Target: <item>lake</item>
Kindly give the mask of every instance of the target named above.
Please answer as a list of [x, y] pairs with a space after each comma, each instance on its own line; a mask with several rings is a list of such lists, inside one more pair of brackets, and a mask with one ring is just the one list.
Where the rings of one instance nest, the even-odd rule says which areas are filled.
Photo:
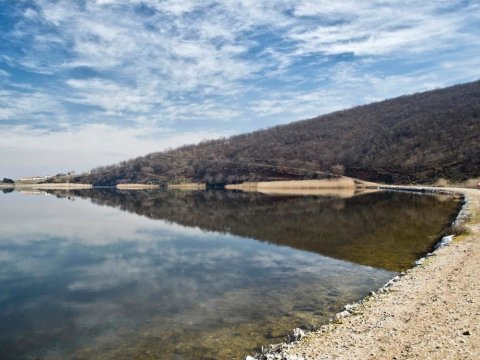
[[381, 286], [398, 273], [411, 267], [415, 260], [431, 250], [439, 235], [456, 213], [460, 204], [448, 197], [389, 192], [376, 192], [352, 197], [272, 195], [231, 191], [117, 191], [110, 188], [72, 191], [54, 191], [0, 192], [0, 359], [241, 359], [259, 346], [283, 341], [286, 332], [296, 327], [311, 328], [323, 324], [346, 304], [359, 300], [369, 292]]

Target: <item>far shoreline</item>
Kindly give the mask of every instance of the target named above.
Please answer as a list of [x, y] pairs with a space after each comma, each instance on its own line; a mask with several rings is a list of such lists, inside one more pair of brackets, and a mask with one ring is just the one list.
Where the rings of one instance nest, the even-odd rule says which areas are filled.
[[37, 189], [46, 190], [50, 189], [53, 190], [76, 189], [89, 189], [93, 188], [93, 184], [71, 183], [48, 183], [26, 184], [16, 183], [9, 188], [18, 189]]

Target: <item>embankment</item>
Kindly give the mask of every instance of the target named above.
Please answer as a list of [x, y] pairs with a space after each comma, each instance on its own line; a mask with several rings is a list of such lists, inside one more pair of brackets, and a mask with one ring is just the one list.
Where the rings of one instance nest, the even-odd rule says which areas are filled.
[[[378, 293], [374, 292], [360, 303], [354, 306], [348, 306], [327, 325], [321, 327], [318, 331], [307, 334], [301, 341], [279, 346], [268, 354], [258, 355], [257, 359], [430, 359], [480, 359], [480, 267], [480, 191], [475, 189], [453, 188], [441, 188], [444, 190], [464, 194], [466, 201], [461, 213], [465, 225], [469, 233], [457, 237], [448, 245], [437, 250], [418, 266], [403, 273]], [[438, 188], [402, 187], [402, 189], [420, 191], [439, 190]]]

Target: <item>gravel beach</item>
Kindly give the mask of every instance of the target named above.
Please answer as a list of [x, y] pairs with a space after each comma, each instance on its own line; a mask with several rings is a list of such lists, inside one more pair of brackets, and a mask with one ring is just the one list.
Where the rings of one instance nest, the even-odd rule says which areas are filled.
[[266, 359], [470, 359], [480, 359], [480, 191], [475, 189], [463, 189], [450, 188], [442, 189], [463, 193], [467, 202], [462, 213], [470, 215], [470, 219], [466, 223], [469, 229], [469, 233], [454, 239], [452, 243], [436, 251], [418, 266], [408, 271], [394, 281], [387, 290], [372, 294], [360, 304], [337, 315], [335, 320], [318, 331], [309, 333], [300, 341], [281, 347], [282, 350], [262, 357]]

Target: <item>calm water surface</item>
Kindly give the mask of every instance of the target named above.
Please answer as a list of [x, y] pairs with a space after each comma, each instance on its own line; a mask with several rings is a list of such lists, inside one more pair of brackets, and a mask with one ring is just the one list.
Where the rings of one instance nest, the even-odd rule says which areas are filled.
[[0, 359], [240, 359], [257, 346], [282, 341], [286, 331], [296, 327], [309, 327], [323, 323], [345, 304], [359, 299], [371, 290], [381, 286], [396, 273], [410, 267], [414, 260], [431, 249], [439, 234], [455, 213], [458, 204], [447, 198], [396, 193], [373, 193], [347, 199], [307, 196], [280, 196], [235, 192], [183, 192], [87, 190], [38, 195], [18, 192], [0, 193]]

